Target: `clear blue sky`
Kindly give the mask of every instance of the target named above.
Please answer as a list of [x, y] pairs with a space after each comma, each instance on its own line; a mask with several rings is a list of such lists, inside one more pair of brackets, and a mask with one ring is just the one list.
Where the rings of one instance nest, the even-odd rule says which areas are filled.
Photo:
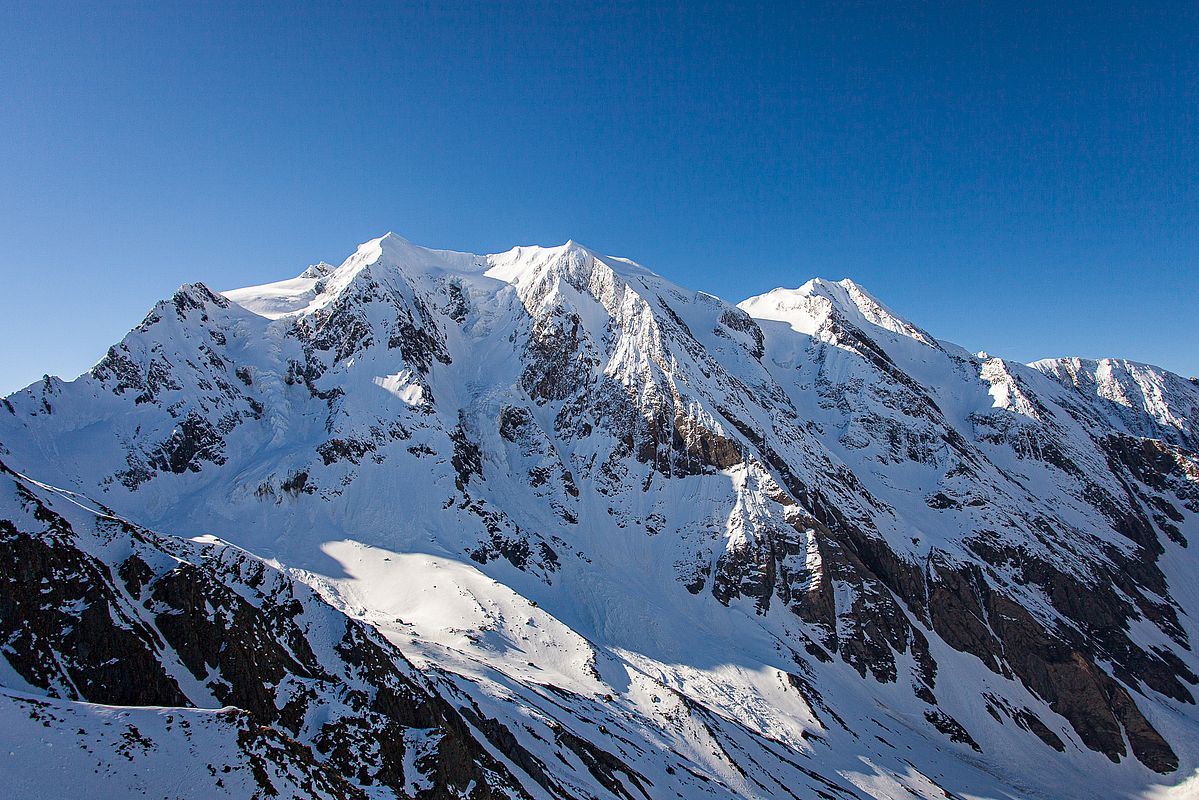
[[1195, 375], [1199, 365], [1199, 4], [1153, 3], [793, 3], [770, 5], [570, 3], [388, 4], [357, 10], [338, 4], [9, 3], [0, 6], [0, 385], [5, 393], [49, 373], [72, 376], [84, 370], [179, 283], [201, 281], [220, 289], [292, 276], [315, 260], [341, 261], [359, 242], [393, 229], [420, 244], [481, 252], [574, 239], [604, 252], [632, 257], [676, 282], [733, 300], [814, 276], [855, 278], [895, 309], [944, 339], [1020, 360], [1061, 354], [1122, 355]]

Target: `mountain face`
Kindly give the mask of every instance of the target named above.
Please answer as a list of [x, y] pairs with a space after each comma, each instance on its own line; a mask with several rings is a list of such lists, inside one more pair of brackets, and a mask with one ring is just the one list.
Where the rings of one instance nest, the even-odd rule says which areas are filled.
[[[1194, 790], [1199, 760], [1196, 558], [1189, 544], [1199, 538], [1199, 385], [1133, 361], [1062, 359], [1024, 365], [964, 351], [905, 321], [851, 281], [814, 281], [733, 304], [676, 286], [631, 261], [601, 256], [573, 243], [486, 256], [427, 250], [392, 234], [365, 244], [339, 267], [319, 263], [291, 280], [219, 294], [192, 284], [160, 304], [87, 374], [69, 383], [50, 377], [5, 399], [0, 410], [0, 553], [7, 577], [0, 585], [0, 732], [13, 755], [4, 771], [29, 797], [60, 797], [67, 788], [186, 796], [473, 797], [1181, 797]], [[31, 765], [55, 743], [53, 779]]]

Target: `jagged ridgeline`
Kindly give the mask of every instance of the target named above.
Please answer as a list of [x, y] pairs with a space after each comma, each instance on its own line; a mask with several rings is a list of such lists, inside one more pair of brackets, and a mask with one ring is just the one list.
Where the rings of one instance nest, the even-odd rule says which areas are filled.
[[1194, 542], [1199, 536], [1199, 385], [1133, 361], [1060, 359], [1025, 365], [962, 350], [903, 320], [851, 281], [816, 281], [731, 304], [575, 244], [481, 256], [420, 248], [392, 234], [365, 244], [339, 267], [319, 263], [291, 280], [221, 293], [189, 285], [158, 306], [88, 373], [69, 383], [51, 377], [7, 398], [0, 409], [0, 653], [1, 777], [23, 797], [102, 796], [554, 797], [1059, 798], [1185, 796], [1199, 766]]

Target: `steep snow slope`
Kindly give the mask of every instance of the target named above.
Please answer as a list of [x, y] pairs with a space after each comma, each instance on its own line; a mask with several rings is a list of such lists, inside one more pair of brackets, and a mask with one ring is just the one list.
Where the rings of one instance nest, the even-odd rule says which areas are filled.
[[69, 384], [50, 378], [10, 397], [0, 419], [3, 459], [22, 471], [94, 496], [136, 522], [189, 536], [213, 534], [278, 563], [345, 614], [373, 625], [430, 677], [434, 688], [499, 751], [527, 790], [564, 796], [937, 797], [1044, 797], [1139, 796], [1184, 782], [1197, 769], [1199, 726], [1193, 704], [1196, 597], [1187, 580], [1199, 506], [1199, 466], [1191, 437], [1195, 415], [1183, 380], [1159, 372], [1153, 402], [1121, 404], [1046, 369], [975, 357], [904, 320], [849, 280], [775, 291], [736, 306], [572, 243], [485, 256], [426, 250], [391, 234], [363, 245], [339, 267], [316, 265], [296, 279], [219, 294], [192, 285], [161, 304], [88, 374]]

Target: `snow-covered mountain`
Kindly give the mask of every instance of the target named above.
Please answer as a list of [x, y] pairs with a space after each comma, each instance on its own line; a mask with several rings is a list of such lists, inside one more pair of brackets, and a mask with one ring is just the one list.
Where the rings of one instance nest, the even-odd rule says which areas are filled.
[[[1196, 558], [1187, 544], [1199, 536], [1199, 385], [1156, 368], [1124, 361], [1051, 360], [1025, 365], [968, 353], [901, 318], [852, 281], [815, 281], [732, 304], [572, 243], [482, 256], [425, 249], [392, 234], [364, 244], [339, 267], [318, 263], [291, 280], [217, 294], [197, 283], [161, 303], [89, 373], [69, 383], [50, 377], [2, 401], [0, 457], [6, 465], [0, 544], [10, 578], [0, 584], [0, 679], [9, 775], [28, 796], [62, 796], [64, 788], [204, 797], [217, 793], [391, 797], [1184, 797], [1199, 791]], [[57, 769], [49, 780], [32, 763], [52, 744]]]

